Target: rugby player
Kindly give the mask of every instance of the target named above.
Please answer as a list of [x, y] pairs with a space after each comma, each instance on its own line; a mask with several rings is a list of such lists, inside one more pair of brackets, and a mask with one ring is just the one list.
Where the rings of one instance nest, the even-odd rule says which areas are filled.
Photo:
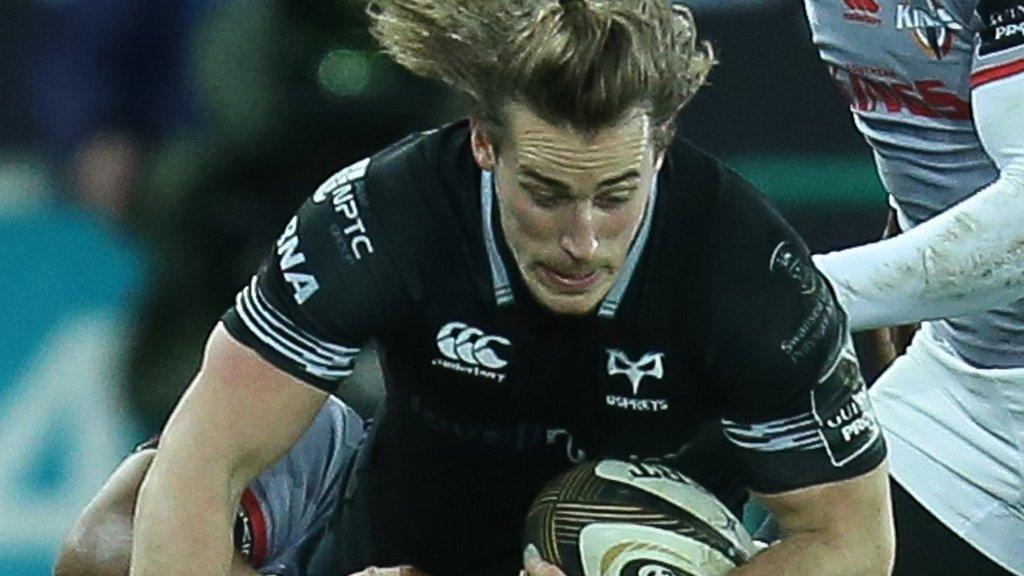
[[[355, 411], [336, 398], [331, 398], [324, 404], [308, 429], [280, 460], [262, 473], [245, 489], [238, 504], [234, 527], [235, 554], [230, 571], [231, 576], [262, 574], [280, 576], [298, 576], [298, 556], [317, 539], [337, 503], [341, 485], [352, 464], [355, 450], [365, 434], [364, 422]], [[123, 576], [128, 573], [133, 512], [138, 488], [157, 450], [158, 438], [139, 446], [117, 469], [82, 514], [66, 538], [54, 570], [55, 576]], [[177, 537], [188, 538], [188, 529], [182, 526]]]
[[[586, 457], [660, 458], [699, 480], [735, 510], [751, 490], [780, 520], [785, 537], [734, 574], [887, 575], [894, 550], [885, 449], [850, 346], [845, 318], [799, 237], [743, 179], [675, 136], [675, 116], [704, 82], [713, 60], [687, 11], [658, 0], [497, 0], [491, 1], [379, 0], [369, 3], [375, 36], [394, 59], [414, 72], [442, 80], [468, 96], [474, 107], [471, 119], [417, 134], [333, 176], [297, 211], [260, 269], [210, 336], [202, 368], [172, 415], [139, 493], [134, 524], [131, 575], [228, 574], [234, 506], [247, 484], [295, 442], [368, 339], [378, 340], [388, 392], [321, 539], [300, 561], [306, 574], [350, 574], [372, 566], [413, 566], [435, 575], [515, 574], [523, 565], [520, 532], [528, 504], [549, 478]], [[558, 572], [531, 559], [528, 570]]]
[[1019, 0], [805, 0], [814, 39], [835, 80], [851, 100], [855, 123], [874, 151], [879, 173], [904, 234], [875, 243], [815, 257], [815, 261], [829, 279], [854, 331], [925, 321], [906, 354], [895, 361], [871, 390], [890, 447], [898, 547], [895, 574], [1024, 574], [1024, 300], [1024, 68], [1024, 3]]

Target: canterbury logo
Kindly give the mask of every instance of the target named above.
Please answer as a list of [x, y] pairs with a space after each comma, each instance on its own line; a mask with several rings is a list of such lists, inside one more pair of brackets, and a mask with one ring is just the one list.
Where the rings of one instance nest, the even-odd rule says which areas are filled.
[[507, 365], [507, 361], [501, 359], [492, 347], [496, 345], [511, 346], [511, 342], [505, 338], [497, 336], [487, 336], [480, 330], [459, 322], [451, 322], [442, 327], [437, 336], [437, 342], [438, 348], [443, 355], [452, 360], [459, 360], [473, 366], [480, 366], [491, 369], [501, 369]]
[[607, 371], [609, 375], [624, 374], [631, 382], [634, 396], [638, 393], [641, 381], [646, 376], [651, 376], [657, 379], [662, 379], [664, 374], [662, 360], [664, 353], [646, 353], [638, 362], [632, 362], [624, 352], [614, 349], [607, 349], [608, 356]]

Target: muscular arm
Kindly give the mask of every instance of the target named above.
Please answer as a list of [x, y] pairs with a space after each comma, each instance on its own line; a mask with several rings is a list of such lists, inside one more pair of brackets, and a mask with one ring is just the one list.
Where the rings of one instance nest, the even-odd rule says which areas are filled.
[[[230, 337], [221, 325], [211, 335], [201, 371], [174, 411], [161, 438], [160, 449], [139, 491], [133, 532], [131, 576], [155, 576], [185, 574], [228, 575], [231, 567], [233, 513], [244, 487], [291, 446], [307, 428], [327, 395], [276, 369]], [[188, 537], [180, 535], [184, 526]]]
[[755, 495], [779, 521], [782, 534], [782, 541], [754, 557], [751, 562], [732, 571], [729, 576], [791, 575], [796, 576], [886, 576], [892, 571], [895, 549], [894, 532], [890, 501], [887, 467], [883, 464], [864, 475], [848, 480], [810, 487], [775, 495]]
[[[54, 576], [124, 576], [129, 570], [132, 536], [132, 520], [138, 489], [156, 451], [146, 450], [130, 457], [115, 471], [96, 497], [87, 507], [72, 528], [64, 542], [54, 569]], [[230, 576], [259, 576], [258, 572], [249, 566], [237, 551], [233, 557]], [[178, 536], [183, 538], [188, 534], [188, 530], [181, 529]]]
[[[1004, 167], [999, 180], [951, 209], [897, 237], [815, 257], [815, 263], [830, 280], [841, 306], [848, 314], [851, 330], [858, 331], [885, 326], [916, 323], [925, 320], [977, 313], [1012, 302], [1024, 296], [1024, 169], [1023, 165]], [[1023, 96], [1017, 106], [1024, 105]]]
[[932, 219], [894, 238], [815, 257], [815, 263], [829, 278], [854, 331], [981, 312], [1024, 298], [1024, 113], [1024, 35], [1013, 35], [993, 43], [1001, 26], [1020, 24], [1024, 14], [1007, 9], [1012, 3], [994, 0], [981, 10], [987, 26], [979, 37], [980, 48], [973, 77], [972, 105], [976, 129], [986, 151], [1000, 169], [997, 181]]

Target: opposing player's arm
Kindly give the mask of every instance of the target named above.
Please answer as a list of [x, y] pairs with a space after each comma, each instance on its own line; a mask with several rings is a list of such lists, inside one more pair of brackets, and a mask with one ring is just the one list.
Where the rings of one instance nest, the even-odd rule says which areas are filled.
[[972, 78], [972, 105], [976, 129], [986, 150], [1001, 172], [995, 182], [938, 216], [894, 238], [816, 257], [815, 261], [831, 281], [855, 331], [980, 312], [1015, 301], [1024, 295], [1024, 113], [1024, 6], [1020, 0], [980, 0], [978, 11], [980, 22]]
[[733, 225], [722, 230], [743, 230], [743, 235], [723, 233], [716, 252], [720, 266], [712, 293], [712, 340], [708, 350], [710, 376], [721, 395], [723, 433], [734, 446], [745, 482], [777, 516], [784, 530], [782, 542], [734, 573], [745, 576], [777, 574], [850, 575], [888, 575], [893, 553], [893, 527], [888, 512], [888, 480], [884, 464], [886, 449], [869, 400], [842, 313], [827, 283], [813, 265], [806, 247], [793, 230], [746, 185], [727, 172], [724, 179], [728, 186], [720, 210]]
[[139, 491], [133, 531], [131, 575], [140, 576], [171, 574], [229, 574], [233, 557], [232, 536], [236, 505], [247, 483], [278, 458], [302, 435], [326, 398], [326, 394], [277, 369], [236, 341], [219, 325], [210, 338], [202, 368], [170, 418], [161, 438], [161, 446]]
[[[121, 464], [82, 513], [69, 532], [58, 554], [54, 569], [54, 576], [123, 576], [128, 573], [131, 551], [133, 517], [137, 493], [144, 476], [155, 454], [156, 449], [148, 449], [132, 455]], [[258, 576], [259, 572], [250, 566], [241, 553], [236, 552], [232, 561], [231, 576]]]
[[[248, 485], [237, 507], [234, 534], [235, 551], [231, 576], [255, 576], [262, 570], [289, 566], [309, 537], [323, 525], [338, 496], [336, 486], [352, 464], [356, 447], [363, 437], [364, 424], [358, 414], [337, 399], [331, 399], [324, 405], [303, 437], [279, 461]], [[158, 450], [159, 437], [146, 442], [124, 460], [81, 514], [65, 538], [54, 569], [55, 576], [125, 576], [129, 571], [134, 513], [139, 488]], [[181, 527], [179, 534], [188, 535], [188, 527]]]

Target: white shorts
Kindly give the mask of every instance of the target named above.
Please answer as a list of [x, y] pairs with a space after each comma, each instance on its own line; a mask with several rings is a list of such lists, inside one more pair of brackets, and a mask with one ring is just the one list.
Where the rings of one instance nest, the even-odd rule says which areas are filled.
[[924, 323], [904, 356], [898, 358], [869, 391], [889, 446], [891, 472], [898, 482], [940, 521], [987, 556], [1020, 576], [1024, 576], [1024, 369], [977, 369], [967, 364], [943, 341], [937, 339], [928, 323]]

